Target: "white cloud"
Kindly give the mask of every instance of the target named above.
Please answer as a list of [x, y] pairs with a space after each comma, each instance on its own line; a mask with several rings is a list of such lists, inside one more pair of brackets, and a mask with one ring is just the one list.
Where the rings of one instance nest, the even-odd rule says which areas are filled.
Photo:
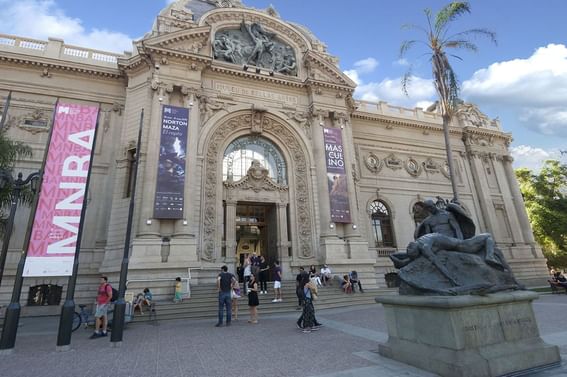
[[405, 95], [402, 90], [401, 78], [392, 79], [386, 78], [379, 82], [367, 82], [361, 77], [366, 74], [374, 72], [380, 63], [375, 59], [371, 57], [354, 62], [352, 69], [343, 72], [358, 85], [355, 92], [355, 97], [362, 100], [375, 102], [380, 101], [385, 101], [394, 105], [412, 107], [421, 107], [425, 108], [432, 104], [435, 91], [432, 81], [415, 76], [411, 76], [411, 82], [408, 91], [409, 96]]
[[131, 38], [125, 34], [108, 30], [94, 28], [87, 31], [83, 25], [82, 20], [68, 16], [53, 0], [0, 0], [0, 5], [2, 9], [0, 13], [0, 31], [4, 33], [45, 40], [49, 37], [61, 38], [68, 44], [108, 51], [122, 52], [126, 50], [131, 50]]
[[375, 58], [369, 57], [370, 58], [363, 59], [358, 61], [354, 63], [354, 70], [355, 70], [360, 74], [369, 73], [374, 72], [376, 68], [377, 68], [379, 63], [378, 62]]
[[408, 60], [404, 58], [402, 58], [395, 61], [393, 63], [394, 65], [405, 66], [409, 66], [410, 64]]
[[527, 168], [535, 172], [539, 172], [545, 161], [551, 159], [560, 160], [560, 151], [556, 149], [545, 150], [526, 145], [521, 145], [519, 146], [510, 148], [510, 151], [514, 159], [514, 168]]
[[524, 126], [545, 135], [555, 135], [567, 138], [567, 111], [565, 105], [567, 101], [567, 46], [560, 44], [551, 44], [538, 48], [528, 59], [517, 59], [495, 63], [486, 68], [475, 72], [471, 79], [464, 82], [462, 87], [464, 96], [467, 100], [481, 104], [503, 105], [515, 111], [519, 122]]

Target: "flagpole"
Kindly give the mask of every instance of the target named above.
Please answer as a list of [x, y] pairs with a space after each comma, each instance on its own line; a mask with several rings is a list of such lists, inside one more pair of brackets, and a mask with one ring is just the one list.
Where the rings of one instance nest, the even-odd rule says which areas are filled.
[[131, 192], [125, 241], [120, 273], [119, 292], [118, 299], [115, 304], [114, 309], [111, 337], [112, 346], [119, 346], [123, 338], [123, 332], [125, 321], [125, 314], [126, 304], [124, 299], [126, 287], [129, 260], [129, 256], [132, 228], [133, 216], [135, 203], [135, 199], [137, 176], [141, 152], [141, 141], [144, 116], [144, 109], [141, 110], [139, 129], [137, 144], [136, 154], [134, 162], [132, 192]]
[[2, 115], [2, 119], [0, 121], [0, 131], [3, 129], [7, 118], [8, 113], [8, 109], [11, 101], [12, 91], [9, 91], [9, 93], [6, 101], [5, 104]]
[[62, 307], [59, 325], [56, 351], [65, 351], [70, 348], [71, 336], [75, 307], [74, 296], [78, 272], [80, 247], [81, 247], [82, 236], [87, 207], [87, 197], [90, 185], [90, 181], [94, 163], [93, 163], [99, 126], [101, 107], [99, 103], [97, 118], [89, 163], [89, 169], [87, 175], [85, 190], [83, 200], [75, 250], [72, 274], [69, 278], [65, 301]]
[[52, 136], [59, 98], [57, 98], [55, 105], [50, 127], [47, 144], [45, 148], [42, 164], [39, 173], [38, 188], [35, 194], [29, 219], [20, 260], [18, 264], [14, 286], [10, 303], [5, 312], [3, 327], [0, 342], [0, 354], [11, 353], [15, 345], [17, 331], [18, 327], [21, 308], [19, 301], [20, 301], [21, 291], [23, 283], [23, 272], [30, 242], [33, 224], [42, 187], [44, 170], [47, 159]]

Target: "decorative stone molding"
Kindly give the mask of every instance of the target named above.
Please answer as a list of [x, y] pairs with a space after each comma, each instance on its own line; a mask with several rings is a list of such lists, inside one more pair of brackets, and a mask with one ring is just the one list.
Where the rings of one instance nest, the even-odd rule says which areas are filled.
[[364, 159], [364, 163], [367, 169], [372, 172], [376, 174], [378, 174], [381, 170], [384, 164], [383, 160], [380, 159], [377, 155], [372, 152], [369, 152]]
[[448, 179], [450, 179], [450, 176], [449, 165], [447, 161], [444, 161], [444, 162], [440, 168], [440, 172]]
[[402, 160], [395, 156], [396, 155], [392, 153], [386, 157], [385, 160], [385, 165], [389, 168], [393, 170], [397, 170], [402, 168]]
[[309, 115], [305, 112], [295, 110], [295, 112], [290, 111], [284, 113], [287, 115], [288, 119], [294, 121], [299, 127], [307, 137], [309, 139], [311, 139], [311, 123], [309, 119]]
[[431, 173], [437, 173], [441, 170], [440, 169], [439, 163], [438, 163], [434, 160], [431, 158], [427, 158], [426, 161], [423, 162], [423, 166], [426, 172]]
[[404, 166], [406, 170], [410, 175], [414, 177], [418, 177], [421, 173], [422, 172], [422, 168], [418, 161], [416, 160], [412, 157], [410, 157], [404, 162]]
[[[251, 125], [252, 113], [244, 113], [225, 121], [215, 129], [209, 140], [206, 154], [204, 170], [205, 174], [205, 192], [202, 223], [204, 224], [203, 229], [202, 249], [199, 256], [205, 261], [215, 261], [215, 249], [217, 233], [217, 216], [219, 201], [217, 197], [218, 171], [221, 159], [221, 148], [225, 143], [230, 134], [239, 129], [250, 129]], [[295, 199], [294, 203], [297, 222], [297, 226], [294, 233], [299, 241], [299, 258], [309, 258], [313, 257], [312, 240], [311, 211], [309, 189], [309, 172], [307, 160], [301, 145], [291, 131], [275, 119], [266, 114], [262, 125], [264, 133], [274, 135], [285, 145], [293, 162], [294, 172], [294, 187]]]
[[459, 105], [456, 113], [457, 117], [463, 126], [472, 125], [476, 127], [481, 128], [499, 129], [498, 119], [491, 119], [483, 113], [480, 110], [476, 105], [469, 103], [464, 102]]
[[52, 113], [52, 110], [49, 110], [36, 108], [29, 112], [23, 115], [17, 116], [12, 116], [8, 115], [7, 120], [4, 126], [6, 130], [13, 126], [14, 126], [27, 132], [29, 132], [34, 135], [39, 133], [48, 132], [50, 128], [50, 121]]
[[207, 96], [202, 94], [198, 94], [197, 97], [199, 100], [199, 108], [201, 116], [201, 127], [216, 113], [221, 110], [225, 110], [226, 111], [228, 107], [226, 103], [217, 101]]
[[262, 166], [258, 160], [254, 160], [251, 167], [249, 168], [245, 177], [236, 182], [230, 181], [225, 181], [224, 186], [228, 189], [232, 189], [251, 190], [257, 193], [261, 191], [288, 191], [289, 189], [287, 185], [282, 185], [275, 182], [269, 177], [269, 170]]

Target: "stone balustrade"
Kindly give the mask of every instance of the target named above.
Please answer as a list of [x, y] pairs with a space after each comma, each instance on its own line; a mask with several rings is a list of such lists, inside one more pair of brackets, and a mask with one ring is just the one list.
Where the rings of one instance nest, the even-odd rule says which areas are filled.
[[82, 63], [110, 68], [117, 68], [118, 58], [127, 58], [131, 53], [118, 54], [68, 45], [65, 44], [63, 40], [54, 38], [49, 38], [47, 42], [33, 39], [3, 34], [0, 34], [0, 52], [15, 52], [21, 54]]
[[429, 112], [425, 111], [421, 108], [412, 108], [414, 109], [391, 105], [384, 101], [372, 102], [360, 100], [356, 100], [355, 105], [358, 113], [366, 113], [401, 118], [405, 120], [410, 119], [442, 124], [442, 118], [440, 114], [435, 112]]

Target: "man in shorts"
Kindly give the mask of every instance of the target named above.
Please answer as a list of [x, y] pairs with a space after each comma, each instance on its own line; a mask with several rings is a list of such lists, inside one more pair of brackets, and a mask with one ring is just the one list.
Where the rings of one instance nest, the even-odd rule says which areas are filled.
[[96, 321], [95, 330], [89, 339], [93, 339], [107, 336], [107, 322], [108, 324], [107, 313], [109, 308], [111, 304], [112, 294], [112, 286], [108, 283], [108, 279], [105, 275], [100, 278], [100, 284], [98, 290], [96, 301], [96, 306], [95, 315]]
[[274, 303], [278, 302], [282, 302], [281, 286], [282, 274], [282, 270], [280, 266], [279, 261], [275, 261], [274, 266], [274, 282], [275, 298], [271, 301]]

